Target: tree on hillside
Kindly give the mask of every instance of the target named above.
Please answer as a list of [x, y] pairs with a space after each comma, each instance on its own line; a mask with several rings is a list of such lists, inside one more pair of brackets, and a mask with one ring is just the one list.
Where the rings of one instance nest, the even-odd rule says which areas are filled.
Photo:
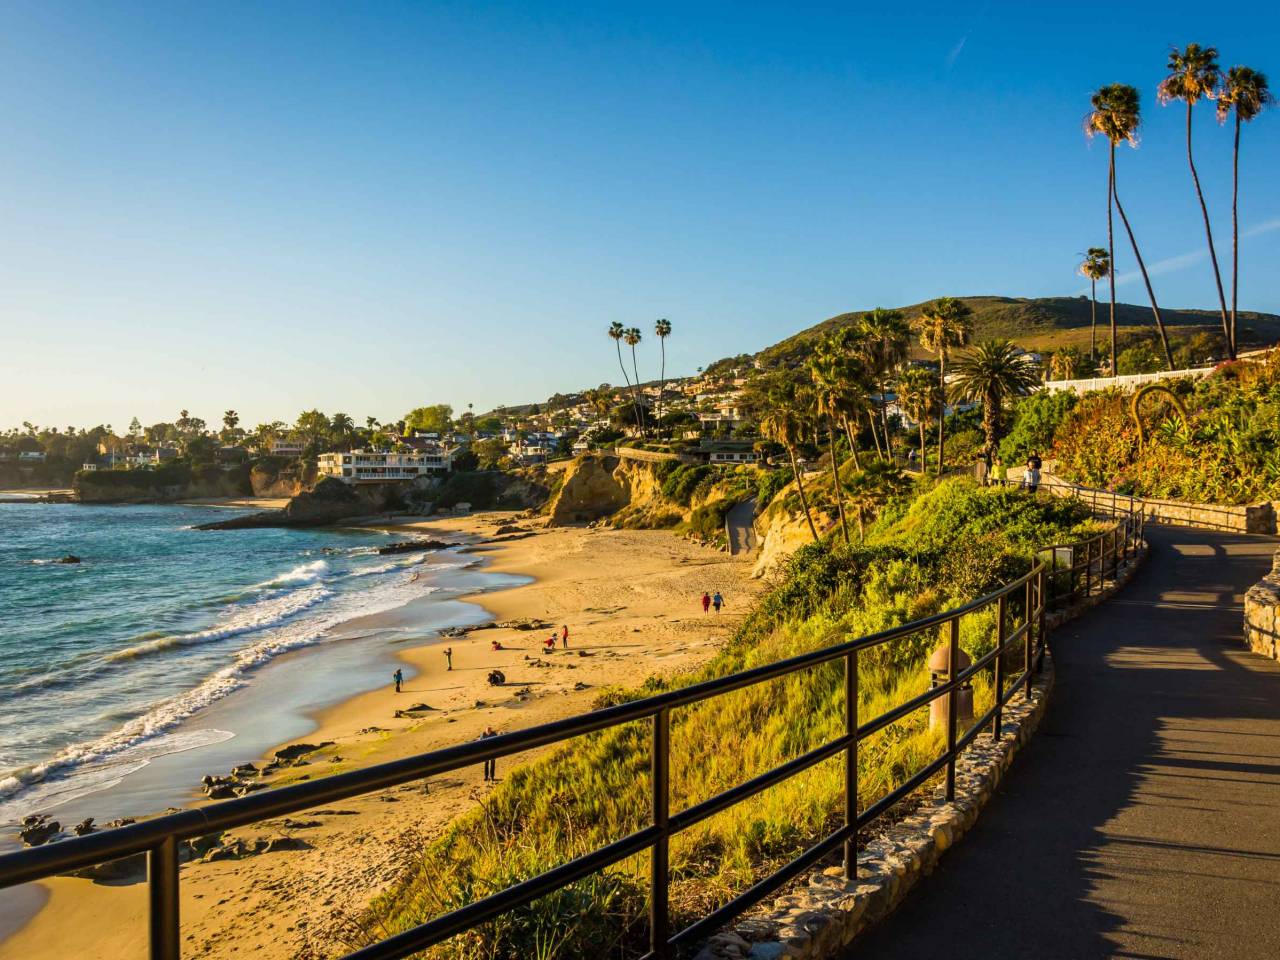
[[769, 403], [760, 419], [759, 425], [762, 436], [780, 444], [786, 449], [791, 465], [803, 511], [815, 544], [821, 541], [816, 529], [804, 487], [803, 476], [798, 463], [796, 449], [808, 434], [810, 426], [805, 405], [794, 380], [786, 377], [777, 377], [770, 381]]
[[858, 323], [859, 343], [868, 374], [881, 399], [877, 405], [885, 444], [885, 454], [890, 460], [893, 456], [892, 443], [888, 421], [886, 396], [894, 373], [907, 356], [910, 333], [910, 328], [900, 311], [877, 307], [862, 316]]
[[[635, 389], [626, 370], [621, 353], [621, 342], [627, 335], [628, 331], [620, 322], [615, 321], [610, 324], [608, 335], [615, 343], [619, 365], [624, 375], [624, 380], [631, 395], [633, 409], [638, 417], [638, 405], [636, 398]], [[641, 430], [641, 422], [637, 419], [637, 430]]]
[[317, 408], [300, 414], [295, 424], [294, 432], [299, 441], [303, 443], [305, 456], [313, 456], [318, 452], [319, 448], [328, 437], [331, 428], [330, 419]]
[[842, 365], [839, 358], [830, 354], [817, 353], [812, 357], [808, 367], [813, 384], [813, 395], [816, 413], [826, 424], [833, 485], [844, 542], [850, 542], [844, 504], [844, 489], [841, 482], [836, 439], [836, 421], [842, 414], [842, 403], [844, 388]]
[[1174, 369], [1167, 335], [1152, 286], [1132, 228], [1119, 198], [1116, 180], [1115, 163], [1116, 146], [1122, 142], [1127, 142], [1133, 147], [1137, 147], [1137, 132], [1140, 125], [1140, 101], [1137, 89], [1127, 84], [1112, 84], [1099, 89], [1091, 98], [1093, 110], [1086, 116], [1085, 131], [1087, 136], [1104, 135], [1109, 142], [1109, 163], [1108, 248], [1112, 271], [1112, 358], [1114, 372], [1116, 338], [1114, 312], [1115, 259], [1111, 222], [1111, 202], [1120, 215], [1146, 287], [1156, 325], [1169, 369]]
[[[916, 320], [914, 326], [924, 349], [937, 355], [939, 360], [939, 390], [945, 402], [946, 390], [946, 365], [951, 349], [966, 345], [972, 332], [972, 311], [964, 302], [953, 297], [942, 297], [927, 306]], [[937, 469], [940, 476], [944, 468], [945, 452], [945, 408], [939, 416]]]
[[860, 542], [865, 542], [865, 525], [886, 503], [906, 492], [911, 487], [911, 482], [896, 465], [884, 460], [873, 460], [865, 469], [858, 472], [849, 479], [848, 492], [856, 512]]
[[138, 417], [134, 416], [131, 421], [129, 427], [129, 436], [132, 440], [138, 438], [142, 433], [142, 426]]
[[452, 423], [452, 407], [448, 404], [436, 404], [415, 408], [404, 415], [404, 429], [406, 433], [414, 430], [425, 432], [443, 433], [448, 431]]
[[952, 386], [952, 393], [955, 398], [982, 403], [983, 415], [982, 421], [985, 438], [984, 452], [989, 459], [994, 457], [1000, 436], [1003, 405], [1007, 398], [1026, 394], [1039, 385], [1040, 380], [1033, 360], [1010, 341], [991, 340], [980, 344], [959, 359], [955, 366], [956, 378]]
[[897, 384], [898, 403], [911, 418], [917, 422], [919, 435], [920, 472], [926, 473], [926, 428], [932, 417], [942, 415], [942, 398], [937, 379], [927, 370], [921, 367], [909, 367], [900, 374]]
[[1232, 200], [1232, 293], [1230, 327], [1231, 356], [1235, 356], [1237, 345], [1236, 321], [1238, 298], [1238, 198], [1240, 135], [1242, 122], [1251, 121], [1268, 105], [1274, 102], [1266, 76], [1260, 72], [1244, 66], [1233, 66], [1228, 71], [1218, 96], [1217, 115], [1220, 123], [1225, 122], [1227, 115], [1234, 111], [1233, 181]]
[[662, 409], [661, 404], [663, 392], [665, 391], [665, 340], [672, 332], [671, 322], [664, 318], [658, 320], [655, 325], [655, 334], [659, 340], [661, 351], [660, 386], [656, 416], [660, 421], [662, 416]]
[[344, 448], [349, 446], [356, 431], [355, 423], [349, 415], [340, 412], [334, 414], [330, 421], [330, 429], [333, 440]]
[[1183, 52], [1174, 47], [1170, 52], [1168, 62], [1169, 75], [1158, 85], [1158, 99], [1165, 105], [1176, 100], [1184, 100], [1186, 107], [1186, 146], [1187, 158], [1202, 216], [1219, 301], [1224, 342], [1230, 358], [1234, 359], [1235, 354], [1223, 286], [1205, 198], [1194, 160], [1192, 145], [1192, 127], [1193, 107], [1201, 98], [1212, 99], [1216, 94], [1221, 75], [1217, 61], [1218, 50], [1191, 42]]
[[1107, 278], [1111, 275], [1110, 260], [1110, 254], [1106, 248], [1090, 247], [1086, 252], [1084, 261], [1079, 265], [1079, 272], [1091, 281], [1091, 319], [1090, 360], [1096, 362], [1096, 284], [1099, 279]]

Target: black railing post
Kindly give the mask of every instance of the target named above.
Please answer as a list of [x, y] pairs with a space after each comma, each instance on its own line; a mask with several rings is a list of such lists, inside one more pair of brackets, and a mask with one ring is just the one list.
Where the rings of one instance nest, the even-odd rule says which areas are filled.
[[669, 862], [669, 778], [670, 722], [669, 708], [663, 707], [653, 717], [651, 769], [652, 804], [654, 825], [662, 832], [651, 849], [650, 932], [650, 950], [652, 955], [663, 960], [669, 956], [669, 910], [668, 906]]
[[178, 841], [173, 835], [169, 835], [149, 851], [148, 860], [150, 947], [150, 960], [179, 960], [180, 954], [179, 888], [179, 870]]
[[[1038, 665], [1043, 663], [1044, 655], [1047, 645], [1046, 622], [1047, 605], [1045, 601], [1045, 572], [1042, 567], [1037, 579], [1036, 595], [1039, 601], [1036, 612], [1037, 621], [1036, 630], [1036, 645], [1039, 652], [1037, 659]], [[1028, 683], [1027, 691], [1029, 697], [1030, 691], [1030, 684]]]
[[946, 800], [951, 803], [955, 797], [955, 780], [957, 728], [959, 705], [959, 686], [957, 682], [960, 624], [958, 615], [949, 620], [948, 661], [948, 679], [949, 691], [946, 696], [947, 710], [947, 735]]
[[846, 736], [851, 739], [845, 755], [845, 825], [851, 832], [844, 845], [844, 867], [846, 879], [857, 880], [857, 808], [858, 802], [857, 779], [857, 739], [859, 686], [858, 679], [858, 655], [855, 649], [845, 657], [845, 720]]
[[1085, 600], [1090, 596], [1091, 592], [1092, 552], [1091, 546], [1093, 542], [1092, 538], [1084, 542], [1084, 587], [1083, 594]]
[[[1004, 647], [1006, 636], [1006, 623], [1007, 603], [1005, 594], [1001, 594], [997, 602], [997, 634], [996, 643], [998, 651], [994, 663], [994, 677], [995, 699], [992, 727], [992, 736], [994, 740], [999, 741], [1002, 722], [1002, 700], [1004, 689]], [[1026, 589], [1026, 600], [1030, 600], [1030, 590]]]

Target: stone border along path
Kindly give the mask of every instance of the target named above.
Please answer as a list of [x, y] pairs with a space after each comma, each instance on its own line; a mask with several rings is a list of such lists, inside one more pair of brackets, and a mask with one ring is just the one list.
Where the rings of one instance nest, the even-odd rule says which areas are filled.
[[1270, 568], [1277, 541], [1271, 538], [1148, 524], [1149, 560], [1122, 596], [1094, 609], [1051, 638], [1057, 683], [1039, 732], [1004, 781], [967, 841], [891, 917], [840, 956], [852, 960], [1016, 959], [1075, 960], [1103, 957], [1250, 960], [1280, 956], [1280, 663], [1249, 653], [1241, 642], [1242, 596]]
[[1254, 653], [1280, 661], [1280, 549], [1273, 559], [1272, 569], [1256, 584], [1248, 590], [1245, 599], [1244, 626], [1246, 646]]
[[[865, 930], [889, 916], [920, 878], [932, 872], [942, 854], [972, 827], [1019, 750], [1032, 738], [1042, 718], [1056, 676], [1052, 654], [1047, 652], [1042, 673], [1034, 682], [1031, 700], [1015, 694], [1004, 707], [1000, 741], [994, 743], [989, 734], [980, 734], [956, 762], [956, 801], [947, 803], [941, 786], [909, 816], [884, 830], [873, 827], [859, 854], [857, 881], [846, 881], [842, 866], [832, 866], [809, 876], [808, 887], [794, 888], [766, 907], [711, 937], [694, 960], [775, 960], [779, 958], [834, 958]], [[1047, 619], [1051, 641], [1054, 629], [1113, 595], [1135, 576], [1146, 554], [1145, 547], [1127, 562], [1101, 592], [1072, 608], [1051, 614]], [[952, 947], [940, 948], [936, 956], [955, 958], [957, 954]], [[981, 897], [980, 889], [974, 889], [965, 898]], [[849, 956], [862, 956], [856, 947]]]

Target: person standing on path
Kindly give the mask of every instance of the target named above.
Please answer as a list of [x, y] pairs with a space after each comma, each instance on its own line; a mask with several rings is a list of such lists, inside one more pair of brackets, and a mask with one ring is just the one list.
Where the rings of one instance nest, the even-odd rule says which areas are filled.
[[395, 693], [400, 693], [403, 680], [403, 670], [398, 668], [393, 675], [395, 689]]
[[724, 606], [724, 599], [718, 590], [712, 598], [712, 604], [717, 614], [721, 611], [722, 606]]
[[1028, 491], [1033, 494], [1036, 492], [1040, 483], [1041, 459], [1038, 455], [1032, 454], [1028, 459], [1026, 469], [1024, 476], [1024, 484]]
[[569, 629], [567, 624], [562, 626], [562, 635], [561, 639], [562, 645], [562, 649], [567, 649], [569, 636]]
[[448, 647], [443, 651], [445, 656], [447, 665], [447, 672], [452, 670], [452, 647]]
[[[496, 781], [496, 759], [489, 759], [484, 761], [484, 781], [489, 782]], [[480, 736], [480, 740], [491, 738], [497, 736], [497, 733], [492, 726], [487, 726], [485, 730]]]
[[701, 599], [702, 607], [704, 614], [708, 612], [712, 601], [709, 593], [704, 591]]

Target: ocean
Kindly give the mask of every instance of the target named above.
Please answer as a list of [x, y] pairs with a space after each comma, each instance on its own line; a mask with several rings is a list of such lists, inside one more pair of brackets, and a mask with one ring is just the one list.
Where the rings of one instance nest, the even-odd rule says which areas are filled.
[[[161, 505], [116, 506], [0, 504], [0, 825], [11, 825], [30, 812], [47, 812], [113, 786], [163, 757], [211, 748], [236, 736], [237, 724], [197, 722], [216, 705], [254, 682], [278, 656], [313, 646], [318, 652], [274, 683], [271, 699], [277, 703], [296, 695], [298, 710], [354, 694], [388, 680], [394, 648], [425, 621], [436, 627], [480, 619], [480, 608], [446, 598], [507, 583], [483, 583], [474, 558], [455, 550], [382, 555], [376, 549], [404, 536], [358, 529], [197, 531], [191, 526], [230, 515], [225, 508]], [[376, 630], [349, 628], [359, 618], [438, 598], [438, 610], [408, 626]], [[244, 759], [305, 730], [276, 719], [273, 726], [244, 724], [253, 734], [239, 747]], [[50, 562], [71, 553], [83, 562], [66, 565]]]

